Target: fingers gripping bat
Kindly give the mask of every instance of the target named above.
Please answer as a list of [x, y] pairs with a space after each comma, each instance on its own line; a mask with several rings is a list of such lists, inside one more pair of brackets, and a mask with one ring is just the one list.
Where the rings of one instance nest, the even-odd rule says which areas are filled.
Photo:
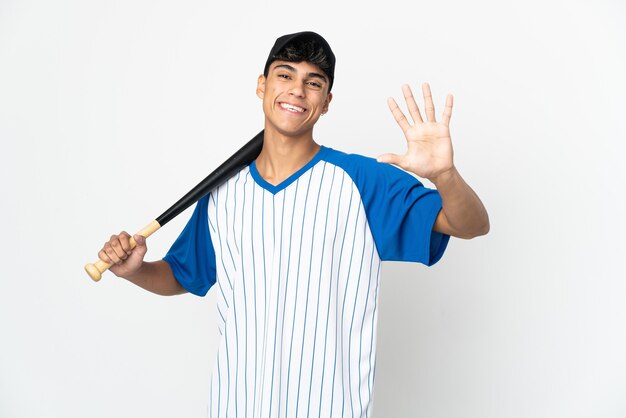
[[[231, 156], [215, 170], [193, 188], [157, 218], [149, 223], [146, 227], [137, 232], [138, 235], [148, 237], [193, 204], [234, 175], [242, 168], [251, 163], [259, 154], [262, 148], [263, 143], [264, 131], [260, 131], [257, 135]], [[99, 281], [102, 274], [112, 265], [100, 260], [96, 262], [85, 265], [85, 269], [91, 278], [95, 281]], [[130, 241], [131, 249], [136, 246], [135, 240], [131, 237]]]

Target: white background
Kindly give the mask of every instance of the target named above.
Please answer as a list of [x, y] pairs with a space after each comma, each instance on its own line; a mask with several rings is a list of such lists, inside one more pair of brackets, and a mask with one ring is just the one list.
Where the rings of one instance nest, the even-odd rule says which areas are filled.
[[[328, 146], [372, 156], [404, 150], [404, 139], [385, 105], [388, 95], [401, 99], [400, 84], [430, 81], [440, 114], [446, 93], [456, 95], [451, 128], [457, 167], [489, 208], [492, 233], [472, 241], [452, 240], [442, 262], [430, 269], [414, 264], [385, 264], [380, 295], [379, 347], [374, 403], [374, 417], [613, 418], [626, 416], [626, 287], [624, 269], [624, 125], [621, 121], [626, 93], [626, 8], [621, 1], [471, 1], [299, 2], [268, 1], [217, 3], [206, 1], [0, 0], [0, 164], [2, 257], [0, 267], [0, 417], [205, 417], [208, 406], [208, 383], [217, 343], [215, 296], [157, 297], [109, 274], [94, 284], [82, 270], [112, 232], [138, 230], [158, 215], [263, 127], [261, 105], [255, 94], [256, 80], [275, 37], [292, 31], [315, 30], [327, 37], [338, 57], [333, 103], [315, 131], [316, 140]], [[150, 238], [148, 259], [161, 258], [191, 214], [186, 212]]]

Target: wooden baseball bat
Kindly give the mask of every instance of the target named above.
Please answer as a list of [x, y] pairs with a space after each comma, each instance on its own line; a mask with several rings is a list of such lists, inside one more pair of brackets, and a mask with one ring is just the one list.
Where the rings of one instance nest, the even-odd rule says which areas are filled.
[[[187, 208], [209, 193], [209, 192], [225, 182], [242, 168], [248, 165], [258, 156], [261, 151], [263, 143], [264, 131], [262, 130], [253, 138], [192, 189], [158, 217], [136, 233], [147, 238]], [[85, 265], [85, 270], [94, 281], [100, 281], [102, 274], [112, 265], [100, 260]], [[131, 249], [136, 246], [135, 240], [131, 237], [130, 241]]]

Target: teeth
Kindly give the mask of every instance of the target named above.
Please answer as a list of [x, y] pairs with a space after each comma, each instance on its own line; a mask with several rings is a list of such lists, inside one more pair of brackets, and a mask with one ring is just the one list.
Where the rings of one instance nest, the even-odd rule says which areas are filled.
[[292, 105], [285, 103], [281, 103], [281, 107], [284, 109], [301, 113], [305, 111], [305, 109]]

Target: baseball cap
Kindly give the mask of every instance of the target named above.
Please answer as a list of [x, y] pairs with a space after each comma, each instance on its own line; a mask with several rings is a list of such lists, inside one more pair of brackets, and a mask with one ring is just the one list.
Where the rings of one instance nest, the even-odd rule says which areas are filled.
[[270, 52], [265, 65], [263, 74], [267, 76], [269, 68], [272, 62], [276, 60], [277, 55], [289, 44], [305, 42], [314, 42], [315, 46], [322, 49], [330, 66], [328, 69], [322, 69], [329, 79], [329, 91], [331, 90], [334, 79], [335, 56], [328, 42], [320, 35], [314, 32], [307, 31], [284, 35], [278, 38], [275, 43]]

